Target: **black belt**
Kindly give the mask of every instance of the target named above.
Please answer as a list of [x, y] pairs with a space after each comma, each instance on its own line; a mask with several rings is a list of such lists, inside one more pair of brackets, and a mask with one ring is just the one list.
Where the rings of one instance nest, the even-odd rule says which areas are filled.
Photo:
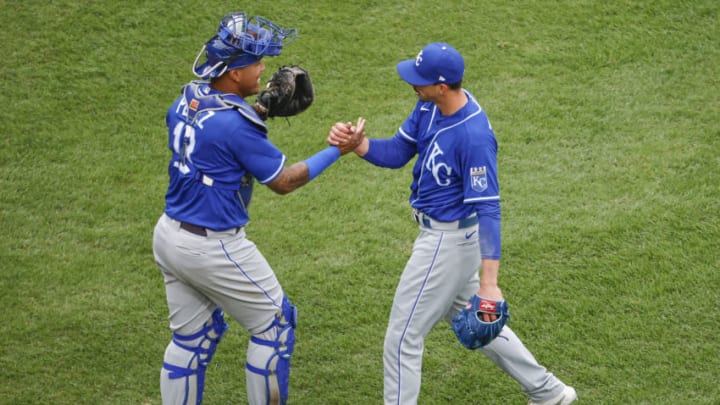
[[179, 227], [189, 232], [199, 236], [207, 237], [207, 232], [206, 228], [184, 222], [181, 222]]
[[[196, 235], [206, 237], [208, 236], [208, 231], [206, 228], [192, 224], [184, 222], [180, 222], [180, 228], [189, 232]], [[237, 228], [233, 228], [223, 231], [224, 232], [231, 231], [236, 234], [243, 228], [238, 226]]]

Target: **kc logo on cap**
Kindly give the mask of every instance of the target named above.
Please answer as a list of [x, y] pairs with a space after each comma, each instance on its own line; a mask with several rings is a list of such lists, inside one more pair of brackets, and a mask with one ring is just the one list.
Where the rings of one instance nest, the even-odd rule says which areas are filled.
[[419, 52], [414, 60], [409, 60], [401, 61], [397, 66], [398, 73], [403, 80], [414, 86], [424, 86], [442, 83], [451, 84], [459, 82], [462, 80], [464, 72], [464, 59], [457, 50], [448, 44], [444, 43], [431, 43], [426, 46]]

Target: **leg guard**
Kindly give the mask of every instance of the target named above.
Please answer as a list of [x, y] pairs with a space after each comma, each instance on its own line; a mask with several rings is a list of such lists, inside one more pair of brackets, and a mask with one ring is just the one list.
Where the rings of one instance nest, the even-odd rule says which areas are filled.
[[228, 324], [224, 321], [224, 312], [218, 307], [213, 313], [211, 318], [199, 332], [191, 335], [180, 335], [175, 333], [172, 340], [166, 349], [161, 378], [161, 392], [163, 404], [180, 404], [187, 405], [194, 404], [198, 405], [202, 403], [205, 373], [208, 365], [211, 360], [222, 337], [228, 328]]
[[[248, 360], [246, 364], [248, 379], [248, 394], [251, 404], [287, 404], [289, 389], [290, 359], [294, 351], [297, 308], [284, 296], [281, 310], [267, 329], [251, 337], [248, 353]], [[263, 387], [259, 387], [260, 381], [251, 374], [263, 376], [262, 383]]]

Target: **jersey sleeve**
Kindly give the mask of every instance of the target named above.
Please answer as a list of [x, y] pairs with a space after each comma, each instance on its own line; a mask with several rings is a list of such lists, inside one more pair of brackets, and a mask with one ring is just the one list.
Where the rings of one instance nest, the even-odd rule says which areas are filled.
[[463, 163], [463, 167], [468, 173], [465, 183], [465, 203], [472, 205], [479, 218], [478, 230], [481, 256], [485, 259], [492, 259], [499, 260], [501, 255], [501, 210], [499, 196], [496, 156], [497, 147], [494, 137], [484, 137], [480, 143], [475, 146], [476, 154]]
[[467, 145], [461, 148], [462, 151], [473, 151], [473, 153], [463, 153], [460, 159], [461, 165], [460, 169], [466, 172], [464, 179], [464, 203], [472, 205], [479, 218], [479, 224], [478, 228], [481, 256], [485, 259], [492, 259], [499, 260], [501, 255], [501, 213], [497, 164], [497, 141], [486, 117], [482, 113], [475, 122], [476, 128], [484, 128], [466, 141]]
[[286, 156], [273, 144], [267, 138], [266, 134], [259, 130], [246, 128], [242, 131], [237, 131], [230, 136], [239, 138], [239, 142], [233, 142], [233, 152], [236, 158], [248, 172], [262, 184], [267, 184], [273, 181], [280, 173], [283, 169], [286, 161]]
[[397, 136], [387, 139], [373, 139], [368, 142], [370, 142], [368, 151], [363, 158], [374, 165], [387, 168], [399, 168], [404, 166], [416, 153], [415, 145]]
[[410, 161], [417, 153], [418, 121], [418, 113], [423, 107], [424, 102], [418, 101], [414, 110], [397, 131], [393, 137], [388, 139], [376, 139], [370, 140], [370, 145], [367, 154], [362, 158], [375, 165], [387, 168], [398, 168], [402, 167]]
[[460, 159], [461, 163], [461, 170], [465, 171], [464, 182], [464, 203], [471, 204], [494, 201], [499, 201], [499, 186], [497, 166], [497, 142], [489, 127], [487, 131], [469, 140], [467, 145], [462, 148], [464, 150], [472, 150], [474, 153], [463, 153]]

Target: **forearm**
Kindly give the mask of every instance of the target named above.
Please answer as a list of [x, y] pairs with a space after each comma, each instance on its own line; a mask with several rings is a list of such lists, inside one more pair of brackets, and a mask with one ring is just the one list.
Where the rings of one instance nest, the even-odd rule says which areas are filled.
[[496, 288], [498, 285], [498, 281], [499, 265], [500, 261], [495, 259], [482, 259], [482, 265], [480, 281], [480, 288]]
[[395, 138], [366, 140], [357, 147], [362, 148], [359, 153], [356, 149], [356, 153], [368, 162], [381, 167], [392, 168], [399, 168], [404, 166], [415, 154], [415, 149], [410, 145]]
[[485, 212], [484, 213], [478, 212], [478, 216], [479, 222], [478, 227], [479, 241], [481, 254], [483, 259], [487, 259], [500, 260], [501, 252], [501, 223], [499, 209], [498, 212], [489, 213]]
[[270, 189], [279, 194], [287, 194], [307, 184], [340, 158], [340, 151], [334, 146], [325, 149], [319, 152], [305, 160], [294, 164], [289, 167], [283, 169], [276, 179], [268, 184]]
[[482, 265], [480, 279], [480, 283], [477, 295], [484, 298], [496, 301], [504, 299], [502, 292], [498, 284], [499, 260], [493, 259], [482, 259]]
[[271, 190], [278, 194], [287, 194], [301, 187], [310, 181], [309, 171], [307, 165], [303, 162], [298, 162], [288, 167], [283, 168], [279, 175], [271, 182], [267, 184]]
[[479, 220], [478, 229], [480, 249], [482, 260], [482, 266], [480, 278], [480, 287], [478, 293], [481, 297], [494, 300], [500, 300], [504, 298], [498, 284], [498, 279], [501, 251], [501, 219], [499, 202], [494, 204], [483, 204], [477, 211]]

